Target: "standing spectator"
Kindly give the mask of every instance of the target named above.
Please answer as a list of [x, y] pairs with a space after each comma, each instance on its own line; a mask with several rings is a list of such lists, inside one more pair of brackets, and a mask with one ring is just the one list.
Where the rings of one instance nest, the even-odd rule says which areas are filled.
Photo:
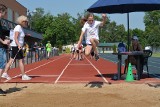
[[43, 43], [39, 43], [41, 44], [39, 46], [41, 51], [44, 50], [44, 46]]
[[71, 58], [70, 58], [71, 60], [74, 56], [75, 51], [75, 47], [73, 43], [73, 46], [71, 48]]
[[79, 49], [79, 60], [82, 60], [83, 58], [83, 45], [82, 44], [80, 45], [78, 51]]
[[44, 50], [45, 48], [43, 44], [44, 43], [40, 43], [39, 47], [39, 51], [40, 59], [43, 59], [45, 55], [44, 54]]
[[25, 74], [25, 70], [23, 58], [24, 58], [22, 48], [24, 44], [24, 40], [25, 34], [23, 28], [23, 27], [27, 27], [28, 23], [28, 20], [26, 16], [20, 16], [17, 18], [17, 22], [18, 26], [17, 24], [16, 27], [14, 29], [14, 38], [11, 44], [10, 43], [12, 50], [12, 52], [11, 57], [9, 61], [5, 67], [4, 74], [3, 72], [2, 77], [7, 79], [11, 79], [7, 72], [8, 72], [9, 69], [11, 65], [15, 60], [16, 59], [18, 59], [19, 65], [22, 75], [22, 80], [29, 80], [32, 78], [30, 77]]
[[29, 45], [25, 42], [23, 48], [23, 53], [24, 59], [26, 62], [26, 58], [28, 58], [29, 49]]
[[28, 56], [29, 49], [29, 45], [25, 42], [23, 47], [23, 51], [24, 57]]
[[76, 42], [75, 45], [75, 51], [74, 58], [75, 60], [79, 60], [79, 51], [78, 46], [78, 42]]
[[52, 46], [49, 40], [48, 43], [46, 45], [47, 55], [47, 59], [49, 59], [51, 50], [52, 50]]
[[106, 22], [106, 14], [102, 14], [102, 21], [96, 21], [95, 22], [94, 17], [93, 13], [88, 13], [86, 17], [87, 20], [83, 26], [79, 40], [78, 45], [79, 48], [82, 42], [84, 34], [85, 36], [86, 43], [87, 45], [85, 51], [85, 55], [88, 55], [86, 56], [90, 55], [91, 51], [92, 47], [93, 48], [95, 55], [95, 60], [98, 60], [99, 59], [98, 52], [96, 47], [98, 46], [99, 42], [99, 34], [98, 36], [99, 30], [99, 26], [103, 26]]
[[[6, 40], [4, 34], [3, 36], [2, 27], [0, 23], [0, 82], [1, 80], [1, 75], [5, 67], [6, 61], [6, 49], [10, 42], [9, 40]], [[6, 13], [6, 11], [7, 7], [1, 4], [0, 5], [0, 21], [1, 23], [1, 19]], [[5, 95], [6, 93], [7, 92], [3, 91], [0, 87], [0, 95]]]
[[39, 47], [37, 42], [35, 42], [32, 48], [32, 50], [34, 54], [32, 55], [36, 58], [34, 59], [38, 59], [38, 49]]

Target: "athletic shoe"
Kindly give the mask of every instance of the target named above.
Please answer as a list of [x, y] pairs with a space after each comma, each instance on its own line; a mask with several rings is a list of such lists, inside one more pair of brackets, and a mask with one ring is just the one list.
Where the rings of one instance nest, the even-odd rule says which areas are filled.
[[99, 60], [99, 57], [96, 53], [95, 55], [95, 59], [96, 61]]
[[5, 96], [7, 93], [1, 89], [0, 90], [0, 96]]
[[1, 77], [7, 79], [7, 80], [11, 80], [11, 78], [7, 73], [3, 73]]
[[22, 78], [22, 80], [31, 80], [31, 77], [27, 76], [28, 75], [23, 75]]

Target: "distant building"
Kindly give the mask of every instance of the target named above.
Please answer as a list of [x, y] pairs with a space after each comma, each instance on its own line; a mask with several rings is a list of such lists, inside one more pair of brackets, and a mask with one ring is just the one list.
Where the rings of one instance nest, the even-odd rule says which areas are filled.
[[[116, 45], [114, 46], [118, 47], [118, 44], [121, 42], [118, 42], [114, 43], [99, 43], [98, 48], [98, 52], [101, 53], [113, 53], [113, 46]], [[62, 50], [64, 50], [68, 48], [70, 49], [70, 52], [73, 45], [72, 44], [70, 45], [66, 45], [62, 46]], [[84, 44], [83, 43], [83, 45], [84, 45]], [[85, 46], [86, 46], [86, 45], [85, 44]]]
[[[6, 6], [7, 8], [7, 13], [5, 17], [3, 18], [5, 19], [1, 19], [0, 22], [0, 26], [2, 26], [3, 34], [5, 35], [9, 35], [10, 28], [11, 29], [12, 29], [17, 25], [16, 23], [16, 19], [21, 15], [27, 16], [27, 8], [25, 7], [15, 0], [0, 0], [0, 4], [2, 4]], [[31, 45], [36, 41], [38, 42], [42, 40], [42, 34], [41, 34], [29, 29], [30, 28], [25, 28], [24, 31], [26, 35], [25, 39], [28, 44]]]
[[25, 7], [15, 0], [0, 0], [0, 4], [2, 4], [6, 6], [7, 8], [7, 13], [5, 17], [5, 19], [6, 19], [12, 22], [16, 22], [17, 17], [21, 16], [19, 15], [23, 15], [27, 16], [27, 8]]
[[99, 53], [113, 53], [113, 46], [116, 45], [116, 48], [120, 42], [115, 42], [117, 43], [99, 43], [98, 48]]

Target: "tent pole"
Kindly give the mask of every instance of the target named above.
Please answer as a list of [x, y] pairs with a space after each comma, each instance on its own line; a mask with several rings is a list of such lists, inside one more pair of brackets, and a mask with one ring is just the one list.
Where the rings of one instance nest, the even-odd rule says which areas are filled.
[[129, 50], [130, 47], [130, 40], [129, 27], [129, 13], [127, 13], [127, 21], [128, 33], [128, 52], [130, 49]]

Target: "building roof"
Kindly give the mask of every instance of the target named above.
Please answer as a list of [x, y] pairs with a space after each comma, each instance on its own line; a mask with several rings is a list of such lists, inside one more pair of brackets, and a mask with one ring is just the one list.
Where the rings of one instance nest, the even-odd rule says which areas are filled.
[[[14, 28], [17, 24], [13, 22], [9, 21], [5, 19], [1, 19], [0, 23], [2, 27], [2, 29], [9, 31], [11, 30], [9, 29], [14, 29]], [[36, 32], [27, 28], [24, 28], [24, 30], [25, 34], [34, 38], [43, 39], [42, 34]]]
[[114, 45], [119, 46], [117, 45], [121, 42], [117, 42], [113, 43], [99, 43], [98, 47], [103, 47], [110, 46], [110, 47]]
[[42, 34], [36, 32], [29, 29], [24, 28], [26, 29], [24, 29], [25, 34], [32, 37], [37, 38], [42, 40], [43, 39]]

